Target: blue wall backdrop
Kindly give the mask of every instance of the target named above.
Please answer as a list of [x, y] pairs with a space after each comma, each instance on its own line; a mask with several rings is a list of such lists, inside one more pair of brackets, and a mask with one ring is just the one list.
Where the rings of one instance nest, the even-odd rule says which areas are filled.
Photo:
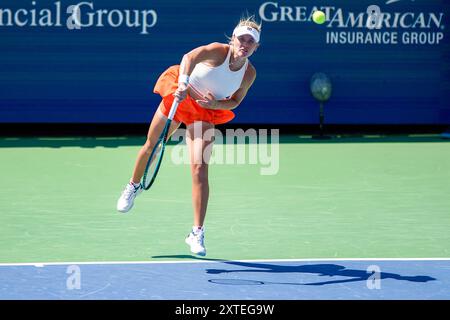
[[[150, 120], [161, 98], [151, 92], [159, 74], [171, 65], [179, 63], [183, 54], [198, 46], [212, 42], [226, 42], [239, 18], [248, 11], [263, 23], [261, 48], [250, 58], [258, 71], [257, 79], [243, 103], [237, 108], [234, 123], [313, 124], [318, 122], [318, 104], [309, 91], [309, 81], [314, 72], [325, 72], [333, 82], [333, 94], [325, 106], [326, 123], [335, 124], [450, 124], [450, 40], [449, 27], [450, 1], [422, 0], [258, 1], [254, 0], [233, 1], [225, 0], [208, 1], [160, 0], [132, 1], [104, 0], [34, 1], [0, 0], [0, 122], [143, 123]], [[375, 4], [382, 13], [381, 23], [375, 29], [367, 28], [368, 7]], [[311, 14], [316, 9], [325, 10], [328, 21], [321, 26], [311, 22]]]

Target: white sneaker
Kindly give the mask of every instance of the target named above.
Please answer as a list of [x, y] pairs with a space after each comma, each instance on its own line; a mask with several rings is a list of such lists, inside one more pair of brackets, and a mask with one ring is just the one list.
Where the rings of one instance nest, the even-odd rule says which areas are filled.
[[206, 255], [206, 249], [204, 245], [204, 232], [200, 232], [196, 234], [195, 233], [191, 231], [189, 235], [186, 237], [185, 241], [190, 247], [191, 252], [197, 255], [204, 256]]
[[143, 190], [142, 185], [141, 187], [140, 183], [138, 187], [134, 187], [131, 183], [128, 183], [125, 188], [120, 197], [117, 203], [117, 210], [120, 212], [125, 213], [129, 211], [133, 206], [135, 197], [140, 194]]

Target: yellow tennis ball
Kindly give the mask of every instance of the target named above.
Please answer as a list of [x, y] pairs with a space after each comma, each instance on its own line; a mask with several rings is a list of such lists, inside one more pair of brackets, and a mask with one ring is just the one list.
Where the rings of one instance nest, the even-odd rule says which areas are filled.
[[322, 11], [318, 10], [313, 13], [313, 21], [318, 24], [323, 24], [325, 22], [326, 18], [325, 13]]

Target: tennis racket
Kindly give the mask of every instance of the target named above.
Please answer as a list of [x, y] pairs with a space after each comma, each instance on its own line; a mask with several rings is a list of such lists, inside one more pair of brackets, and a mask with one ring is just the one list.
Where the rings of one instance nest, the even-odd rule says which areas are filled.
[[146, 191], [151, 187], [154, 182], [162, 162], [163, 157], [169, 129], [172, 121], [177, 109], [179, 102], [176, 98], [171, 107], [169, 115], [164, 128], [156, 144], [151, 153], [145, 169], [141, 184]]

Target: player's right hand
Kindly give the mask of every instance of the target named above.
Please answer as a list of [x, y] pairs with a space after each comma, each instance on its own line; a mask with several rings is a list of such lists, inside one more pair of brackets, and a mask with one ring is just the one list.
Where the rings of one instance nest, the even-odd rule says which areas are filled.
[[183, 83], [180, 83], [175, 93], [174, 94], [175, 97], [178, 101], [179, 102], [183, 101], [186, 97], [188, 93], [188, 88], [187, 84]]

